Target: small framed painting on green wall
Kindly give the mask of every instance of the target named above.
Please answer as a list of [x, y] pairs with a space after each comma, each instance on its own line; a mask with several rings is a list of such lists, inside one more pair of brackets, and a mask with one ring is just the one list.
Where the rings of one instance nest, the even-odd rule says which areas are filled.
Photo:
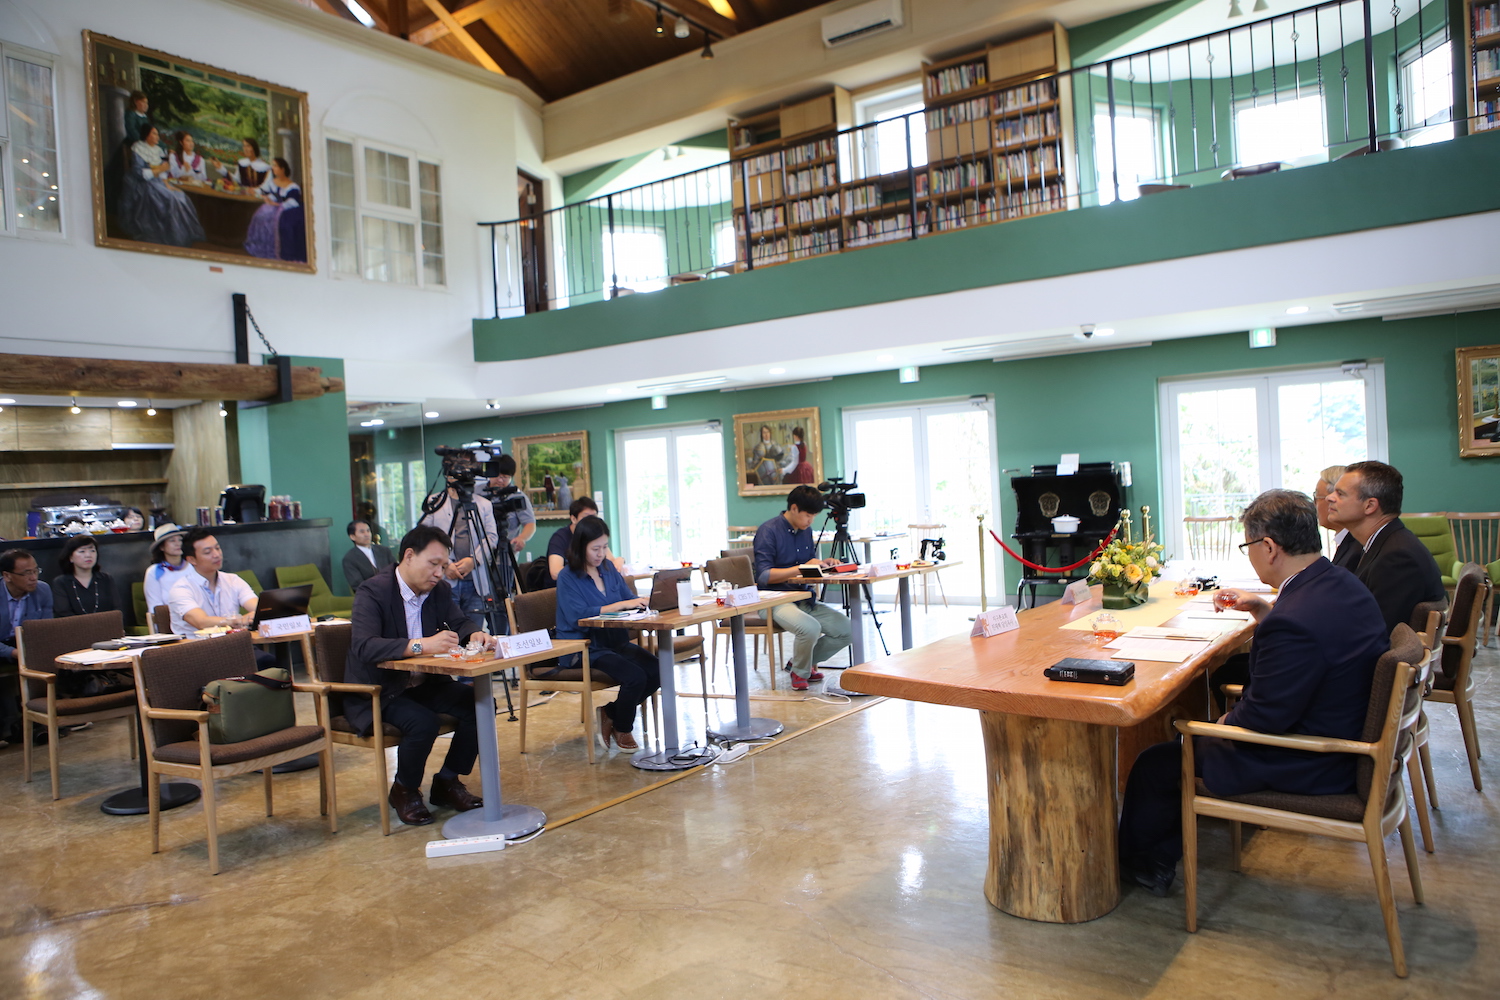
[[1500, 345], [1457, 348], [1457, 387], [1460, 451], [1461, 457], [1487, 457], [1500, 456]]
[[512, 439], [512, 454], [517, 463], [516, 483], [530, 499], [538, 519], [567, 519], [568, 509], [573, 500], [592, 493], [587, 430], [517, 437]]
[[734, 432], [738, 490], [740, 496], [788, 494], [798, 484], [816, 485], [822, 481], [822, 454], [818, 407], [734, 415]]

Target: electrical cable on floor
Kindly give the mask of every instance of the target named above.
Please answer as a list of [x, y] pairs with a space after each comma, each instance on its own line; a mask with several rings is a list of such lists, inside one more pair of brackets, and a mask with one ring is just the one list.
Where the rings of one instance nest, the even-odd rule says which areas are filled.
[[512, 847], [526, 844], [536, 839], [546, 832], [548, 828], [543, 826], [531, 834], [521, 838], [511, 839], [507, 838], [506, 843], [506, 847]]

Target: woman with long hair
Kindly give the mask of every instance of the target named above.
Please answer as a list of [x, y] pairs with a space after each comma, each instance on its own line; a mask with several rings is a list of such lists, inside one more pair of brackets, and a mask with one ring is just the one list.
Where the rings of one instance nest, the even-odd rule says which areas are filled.
[[[557, 579], [556, 636], [561, 639], [584, 639], [588, 641], [591, 670], [595, 676], [605, 675], [620, 685], [615, 702], [599, 708], [599, 737], [607, 750], [611, 737], [621, 750], [637, 750], [639, 745], [632, 734], [638, 708], [660, 687], [658, 659], [630, 641], [626, 630], [611, 628], [581, 628], [578, 621], [604, 613], [644, 607], [647, 600], [635, 594], [609, 558], [609, 527], [598, 516], [587, 516], [577, 521], [565, 564]], [[580, 658], [578, 653], [560, 660], [558, 670], [577, 668]]]
[[51, 583], [54, 599], [54, 617], [60, 618], [118, 609], [112, 578], [98, 569], [99, 557], [97, 545], [93, 535], [76, 535], [65, 544], [58, 563], [61, 573]]

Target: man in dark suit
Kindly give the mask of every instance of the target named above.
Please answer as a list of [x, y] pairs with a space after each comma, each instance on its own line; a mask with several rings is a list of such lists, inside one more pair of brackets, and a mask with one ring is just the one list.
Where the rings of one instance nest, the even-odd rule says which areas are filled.
[[[1404, 489], [1401, 472], [1383, 462], [1365, 461], [1348, 466], [1327, 497], [1329, 522], [1350, 532], [1345, 545], [1336, 554], [1334, 563], [1354, 572], [1375, 597], [1385, 621], [1387, 632], [1399, 623], [1409, 623], [1416, 605], [1422, 602], [1447, 602], [1439, 568], [1429, 549], [1400, 520]], [[1346, 544], [1351, 537], [1358, 546]]]
[[[53, 594], [49, 586], [39, 586], [40, 574], [37, 562], [31, 552], [21, 549], [10, 549], [0, 554], [0, 629], [0, 660], [14, 671], [18, 666], [16, 629], [26, 621], [53, 618]], [[17, 677], [6, 677], [0, 684], [0, 740], [18, 745], [23, 741], [21, 704]], [[38, 725], [37, 730], [45, 744], [47, 729]]]
[[[478, 636], [489, 646], [495, 642], [462, 612], [445, 578], [452, 542], [444, 531], [432, 526], [418, 526], [402, 537], [399, 562], [376, 573], [355, 592], [350, 647], [346, 663], [346, 682], [380, 685], [383, 721], [400, 729], [396, 775], [388, 797], [399, 818], [408, 825], [429, 825], [433, 820], [420, 791], [426, 762], [439, 734], [440, 715], [447, 714], [459, 720], [443, 766], [434, 776], [429, 797], [431, 804], [464, 811], [482, 806], [482, 800], [468, 791], [458, 776], [471, 773], [476, 760], [478, 743], [472, 688], [447, 676], [380, 668], [380, 662], [444, 654]], [[346, 718], [362, 737], [373, 732], [373, 714], [367, 700], [350, 698], [345, 701]]]
[[371, 525], [365, 520], [356, 520], [349, 523], [347, 533], [355, 548], [349, 550], [342, 559], [342, 568], [351, 593], [356, 592], [362, 583], [374, 576], [379, 570], [393, 564], [394, 560], [389, 548], [374, 543]]
[[[1316, 513], [1310, 497], [1280, 488], [1259, 495], [1244, 512], [1245, 551], [1260, 580], [1280, 591], [1274, 607], [1255, 595], [1235, 591], [1235, 609], [1249, 612], [1258, 622], [1249, 662], [1249, 679], [1242, 699], [1219, 721], [1260, 732], [1358, 739], [1365, 719], [1375, 664], [1390, 642], [1375, 598], [1353, 575], [1322, 557]], [[1128, 781], [1120, 823], [1119, 851], [1123, 876], [1160, 896], [1169, 892], [1181, 854], [1180, 744], [1174, 741], [1150, 747], [1136, 760]], [[1342, 754], [1313, 754], [1197, 736], [1194, 748], [1198, 775], [1215, 795], [1237, 795], [1266, 789], [1305, 795], [1337, 794], [1355, 789], [1355, 758]]]

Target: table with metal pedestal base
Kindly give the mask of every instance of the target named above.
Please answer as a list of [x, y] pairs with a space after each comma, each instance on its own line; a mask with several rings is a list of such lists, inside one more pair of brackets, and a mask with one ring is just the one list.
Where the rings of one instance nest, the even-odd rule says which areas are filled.
[[525, 805], [503, 802], [492, 681], [493, 674], [547, 659], [587, 652], [587, 642], [580, 640], [553, 640], [551, 648], [508, 658], [493, 658], [469, 663], [444, 656], [419, 657], [381, 662], [380, 668], [472, 678], [475, 713], [478, 730], [478, 763], [481, 779], [483, 807], [459, 813], [443, 824], [442, 835], [447, 839], [500, 834], [511, 840], [523, 837], [542, 829], [547, 818], [541, 810]]
[[[915, 576], [932, 574], [944, 569], [962, 564], [958, 560], [921, 566], [914, 566], [884, 574], [840, 574], [825, 578], [825, 584], [860, 588], [849, 603], [849, 614], [851, 630], [850, 666], [867, 663], [863, 623], [865, 610], [861, 591], [863, 586], [894, 579], [898, 581], [898, 603], [901, 631], [901, 650], [910, 650], [914, 643], [910, 579]], [[836, 684], [830, 684], [825, 687], [825, 693], [856, 697], [867, 696], [867, 692], [848, 690]]]
[[658, 612], [651, 618], [624, 620], [598, 617], [579, 620], [579, 625], [588, 628], [615, 628], [638, 629], [656, 632], [661, 686], [663, 747], [659, 750], [642, 750], [633, 756], [631, 762], [636, 768], [665, 771], [682, 770], [712, 762], [718, 753], [711, 747], [683, 749], [680, 743], [676, 703], [674, 650], [672, 634], [676, 630], [700, 624], [729, 620], [731, 629], [731, 647], [734, 663], [736, 713], [734, 724], [719, 724], [710, 728], [709, 735], [717, 739], [745, 740], [766, 738], [780, 733], [784, 727], [778, 720], [751, 717], [749, 701], [748, 660], [745, 653], [743, 617], [782, 605], [808, 599], [812, 596], [805, 592], [762, 592], [763, 599], [748, 605], [733, 607], [711, 602], [694, 608], [691, 615], [683, 615], [675, 610]]

